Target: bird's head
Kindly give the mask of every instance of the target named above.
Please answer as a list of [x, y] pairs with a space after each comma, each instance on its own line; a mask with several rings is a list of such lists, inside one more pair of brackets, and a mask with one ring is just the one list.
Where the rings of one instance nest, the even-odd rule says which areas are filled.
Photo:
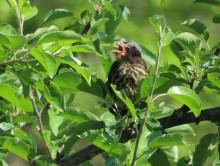
[[116, 43], [118, 46], [118, 50], [113, 50], [112, 52], [116, 54], [116, 55], [119, 59], [128, 58], [137, 57], [141, 57], [141, 52], [140, 50], [135, 44], [127, 42], [119, 42], [121, 43]]

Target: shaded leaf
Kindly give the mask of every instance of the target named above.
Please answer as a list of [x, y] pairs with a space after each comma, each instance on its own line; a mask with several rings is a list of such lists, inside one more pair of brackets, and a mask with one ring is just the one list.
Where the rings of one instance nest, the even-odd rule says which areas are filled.
[[189, 107], [196, 117], [198, 117], [200, 113], [201, 109], [201, 101], [197, 94], [192, 90], [188, 88], [180, 86], [176, 86], [172, 87], [168, 90], [167, 95], [168, 95], [178, 100]]
[[216, 14], [213, 18], [212, 22], [213, 21], [215, 23], [220, 23], [220, 14]]
[[214, 151], [216, 146], [217, 146], [219, 139], [219, 135], [217, 134], [209, 134], [205, 135], [205, 136], [201, 138], [200, 143], [196, 146], [195, 151], [195, 153], [193, 155], [193, 165], [204, 165], [206, 160], [207, 160], [208, 157], [211, 157]]
[[218, 0], [195, 0], [194, 3], [205, 3], [216, 6], [220, 7], [220, 1]]

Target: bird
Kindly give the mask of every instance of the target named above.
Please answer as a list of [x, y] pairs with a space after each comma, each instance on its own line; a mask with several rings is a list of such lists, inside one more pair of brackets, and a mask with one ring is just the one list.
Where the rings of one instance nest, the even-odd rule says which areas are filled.
[[[119, 45], [118, 46], [118, 50], [116, 50], [110, 51], [116, 55], [116, 59], [111, 66], [109, 71], [107, 83], [109, 87], [111, 84], [116, 85], [116, 90], [120, 91], [123, 90], [128, 98], [134, 103], [135, 101], [135, 97], [137, 93], [137, 88], [140, 81], [148, 76], [146, 64], [144, 60], [143, 60], [141, 56], [141, 52], [139, 48], [136, 44], [129, 42], [120, 42], [115, 44]], [[127, 114], [128, 110], [123, 102], [122, 102], [114, 93], [112, 97], [114, 101], [114, 102], [117, 107], [116, 109], [112, 109], [109, 111], [116, 115], [123, 116]]]

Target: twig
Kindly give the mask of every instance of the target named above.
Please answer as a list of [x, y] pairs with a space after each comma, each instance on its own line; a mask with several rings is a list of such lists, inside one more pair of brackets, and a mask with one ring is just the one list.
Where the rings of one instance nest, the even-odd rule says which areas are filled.
[[[164, 129], [166, 129], [172, 127], [190, 123], [197, 123], [203, 121], [207, 121], [215, 122], [220, 121], [220, 107], [215, 107], [217, 108], [213, 108], [202, 110], [200, 116], [196, 118], [193, 113], [184, 113], [184, 115], [180, 117], [176, 114], [175, 113], [172, 115], [164, 118], [158, 119], [158, 120], [163, 128]], [[89, 146], [77, 152], [65, 159], [61, 160], [60, 165], [61, 166], [76, 165], [82, 163], [91, 159], [97, 155], [103, 152], [105, 150], [103, 150], [98, 147], [94, 145], [89, 145]], [[128, 142], [129, 139], [132, 139], [134, 138], [132, 137], [129, 138], [128, 135], [125, 136]], [[187, 112], [183, 110], [181, 110], [184, 112]]]

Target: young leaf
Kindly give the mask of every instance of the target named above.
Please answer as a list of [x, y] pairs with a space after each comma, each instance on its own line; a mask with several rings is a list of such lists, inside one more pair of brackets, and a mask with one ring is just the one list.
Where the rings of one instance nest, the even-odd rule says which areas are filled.
[[214, 151], [216, 146], [217, 146], [219, 139], [219, 135], [217, 134], [209, 134], [205, 135], [205, 136], [201, 138], [200, 143], [196, 146], [194, 155], [193, 156], [193, 165], [204, 165], [206, 160], [207, 160], [208, 157], [212, 155]]
[[189, 107], [196, 117], [198, 117], [200, 113], [201, 109], [201, 101], [197, 94], [192, 90], [188, 88], [180, 86], [174, 86], [172, 87], [168, 90], [167, 95], [168, 95], [178, 100]]
[[116, 90], [116, 85], [111, 85], [112, 88], [114, 92], [117, 96], [118, 97], [122, 100], [130, 112], [133, 118], [136, 118], [136, 110], [131, 100], [127, 97], [125, 93], [120, 91]]
[[189, 27], [199, 34], [202, 35], [200, 36], [206, 40], [210, 39], [209, 38], [209, 34], [208, 29], [201, 21], [194, 19], [189, 19], [191, 20], [187, 20], [181, 24]]
[[210, 82], [217, 87], [220, 88], [220, 81], [217, 77], [210, 73], [208, 73], [207, 77]]
[[159, 33], [159, 32], [164, 30], [166, 26], [166, 21], [164, 16], [159, 15], [155, 15], [153, 16], [148, 19], [151, 25], [153, 26], [157, 33]]
[[22, 95], [18, 93], [18, 89], [15, 88], [9, 85], [4, 83], [0, 83], [0, 96], [5, 99], [12, 103], [16, 106], [20, 108], [23, 111], [28, 112], [32, 112], [33, 110], [32, 104], [30, 100], [27, 99]]
[[63, 9], [53, 9], [55, 10], [51, 10], [48, 14], [44, 20], [44, 24], [57, 19], [68, 17], [73, 15], [73, 13], [67, 10]]

